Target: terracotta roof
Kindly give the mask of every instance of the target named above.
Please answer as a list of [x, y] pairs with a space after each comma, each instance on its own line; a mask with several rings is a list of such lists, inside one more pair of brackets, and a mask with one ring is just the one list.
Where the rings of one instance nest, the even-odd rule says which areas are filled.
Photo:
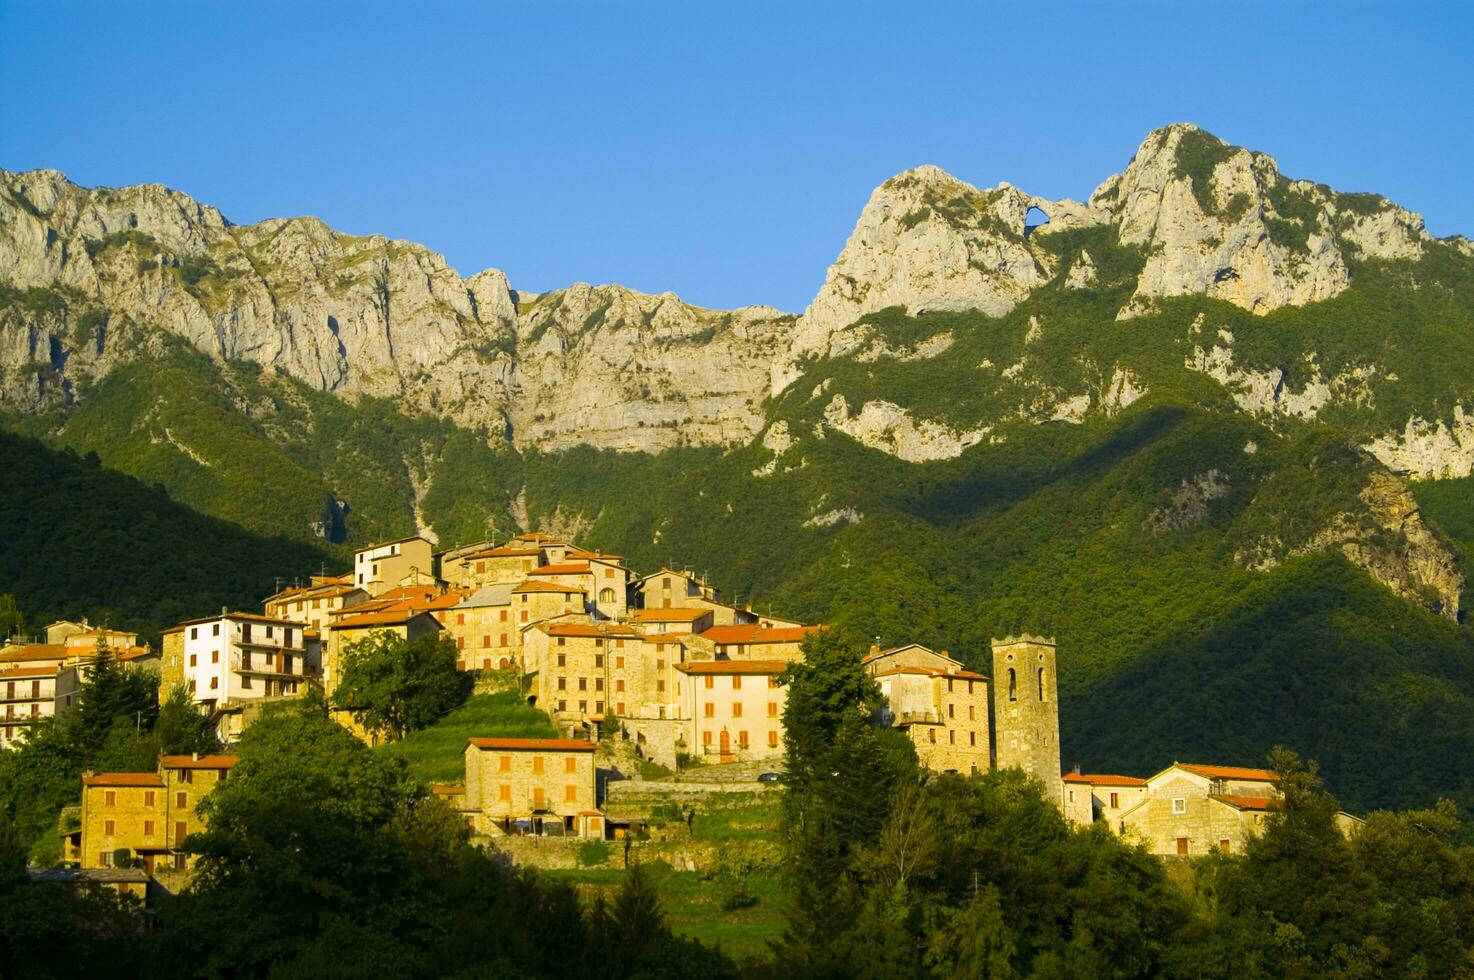
[[425, 541], [425, 543], [430, 544], [428, 540], [419, 535], [408, 536], [372, 544], [356, 550], [356, 554], [377, 550], [379, 548], [395, 544], [418, 540]]
[[536, 592], [554, 592], [568, 594], [583, 594], [584, 590], [573, 587], [551, 582], [542, 582], [526, 581], [513, 588], [513, 593]]
[[877, 672], [874, 676], [881, 677], [899, 674], [907, 674], [937, 677], [987, 681], [986, 675], [962, 669], [951, 671], [940, 668], [932, 668], [909, 666], [900, 666]]
[[144, 658], [160, 656], [156, 652], [149, 648], [143, 647], [136, 647], [118, 655], [117, 660], [122, 663], [125, 663]]
[[769, 628], [756, 624], [741, 624], [743, 625], [714, 626], [698, 635], [717, 644], [751, 644], [800, 642], [806, 637], [822, 627], [816, 626], [806, 626], [787, 628]]
[[418, 585], [409, 585], [407, 586], [400, 586], [386, 590], [375, 597], [376, 601], [412, 599], [430, 600], [441, 594], [439, 589], [432, 586]]
[[657, 608], [655, 609], [642, 609], [634, 611], [633, 618], [639, 622], [691, 622], [711, 614], [711, 610], [702, 608]]
[[402, 625], [421, 615], [430, 615], [421, 609], [404, 608], [406, 609], [394, 609], [343, 618], [329, 625], [330, 630], [357, 629], [375, 626]]
[[222, 619], [241, 620], [266, 623], [276, 625], [298, 626], [302, 624], [294, 620], [238, 611], [187, 620], [177, 625], [174, 629], [206, 623], [216, 622]]
[[482, 749], [509, 750], [594, 752], [596, 748], [594, 744], [586, 741], [567, 739], [473, 737], [468, 739], [468, 743]]
[[55, 677], [61, 668], [53, 667], [32, 667], [30, 668], [14, 668], [6, 670], [0, 670], [0, 682], [24, 678]]
[[1111, 774], [1089, 774], [1067, 773], [1063, 777], [1066, 782], [1082, 782], [1095, 785], [1140, 787], [1147, 785], [1147, 780], [1139, 777]]
[[70, 651], [62, 644], [32, 644], [10, 650], [0, 655], [0, 663], [15, 663], [49, 659], [54, 660], [63, 660], [71, 656]]
[[1210, 798], [1241, 810], [1260, 811], [1269, 811], [1276, 801], [1269, 798], [1228, 795], [1212, 795]]
[[135, 787], [160, 788], [165, 785], [157, 773], [150, 772], [142, 773], [128, 772], [126, 773], [100, 773], [84, 779], [84, 785], [91, 786]]
[[603, 562], [607, 564], [616, 564], [622, 559], [623, 555], [593, 551], [577, 548], [570, 548], [567, 554], [570, 556]]
[[1273, 782], [1278, 782], [1278, 776], [1272, 771], [1264, 769], [1179, 763], [1174, 764], [1179, 768], [1212, 779], [1228, 779]]
[[232, 754], [201, 755], [198, 759], [191, 755], [166, 755], [161, 758], [161, 767], [169, 769], [216, 769], [233, 767], [237, 761], [237, 756]]
[[699, 675], [771, 675], [780, 673], [788, 667], [788, 662], [779, 660], [715, 660], [689, 662], [674, 665], [676, 669], [684, 673]]
[[514, 548], [507, 546], [500, 546], [461, 556], [461, 560], [469, 560], [489, 558], [512, 557], [532, 557], [539, 556], [542, 552], [537, 548]]
[[565, 637], [596, 637], [641, 638], [642, 634], [630, 627], [616, 624], [590, 623], [554, 623], [546, 625], [541, 625], [537, 627], [550, 636]]
[[544, 565], [533, 570], [528, 574], [537, 575], [580, 574], [589, 573], [590, 568], [587, 562], [576, 562], [570, 563], [566, 562], [561, 564]]

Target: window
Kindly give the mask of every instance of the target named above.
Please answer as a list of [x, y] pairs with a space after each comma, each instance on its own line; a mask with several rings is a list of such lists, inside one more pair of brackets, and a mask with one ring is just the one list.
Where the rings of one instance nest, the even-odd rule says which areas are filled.
[[465, 637], [456, 637], [456, 650], [464, 650], [465, 644]]
[[212, 652], [211, 663], [219, 663], [219, 651], [217, 650]]
[[955, 744], [955, 734], [956, 734], [954, 730], [949, 730], [948, 733], [949, 739], [948, 737], [949, 744]]
[[975, 748], [976, 744], [976, 732], [969, 732], [969, 745]]
[[626, 707], [625, 702], [617, 702], [616, 710], [616, 714], [622, 716], [626, 714]]
[[578, 691], [587, 691], [587, 678], [581, 676], [578, 680]]
[[617, 656], [615, 659], [615, 665], [616, 669], [621, 669], [625, 667], [625, 660], [624, 656]]
[[704, 705], [704, 716], [712, 719], [715, 715], [715, 704], [709, 702]]
[[947, 705], [948, 717], [951, 718], [955, 718], [955, 705], [950, 703]]
[[779, 678], [775, 675], [770, 675], [768, 678], [768, 686], [770, 689], [779, 687]]
[[777, 747], [778, 743], [778, 734], [776, 730], [769, 730], [768, 735], [768, 743], [769, 747]]
[[737, 702], [732, 705], [732, 716], [735, 718], [742, 717], [742, 710], [743, 706], [741, 702]]
[[534, 808], [540, 810], [545, 808], [545, 790], [541, 787], [534, 787]]
[[615, 684], [615, 690], [618, 692], [623, 692], [625, 689], [625, 681], [622, 679], [616, 679]]
[[657, 692], [663, 693], [665, 690], [666, 682], [663, 680], [657, 680], [656, 685]]
[[587, 700], [580, 700], [578, 709], [581, 714], [587, 714]]
[[605, 604], [611, 604], [615, 602], [615, 594], [613, 589], [605, 588], [599, 591], [599, 602]]
[[[666, 666], [665, 660], [661, 659], [657, 659], [656, 664], [656, 670], [664, 670]], [[656, 648], [659, 649], [659, 644]]]
[[571, 756], [565, 757], [565, 773], [571, 774], [576, 773], [576, 765], [577, 761], [575, 756]]
[[738, 732], [738, 740], [739, 748], [746, 750], [749, 746], [748, 733], [745, 729]]
[[601, 700], [595, 702], [595, 713], [602, 715], [604, 712], [604, 702]]
[[511, 802], [511, 786], [508, 784], [501, 784], [498, 788], [498, 799], [502, 802]]
[[1176, 839], [1176, 853], [1180, 856], [1185, 856], [1189, 853], [1188, 846], [1188, 838], [1184, 837], [1180, 837]]
[[557, 710], [561, 712], [567, 711], [567, 700], [560, 700], [557, 702], [558, 706]]
[[1172, 798], [1172, 813], [1176, 815], [1185, 814], [1187, 811], [1185, 798]]
[[155, 804], [155, 791], [150, 790], [144, 792], [144, 806], [152, 808]]
[[251, 651], [242, 651], [242, 670], [252, 670], [252, 655]]
[[192, 627], [190, 633], [190, 639], [198, 639], [198, 627]]
[[577, 801], [577, 785], [569, 784], [565, 786], [565, 802], [572, 803]]
[[712, 733], [709, 731], [703, 731], [702, 736], [702, 744], [705, 746], [709, 746], [712, 741]]
[[265, 635], [269, 638], [274, 637], [274, 627], [268, 624], [265, 628]]
[[767, 705], [767, 713], [768, 717], [778, 717], [778, 702], [769, 702]]
[[145, 820], [143, 823], [143, 834], [147, 837], [152, 837], [154, 834], [154, 829], [155, 823], [151, 820]]
[[1119, 798], [1117, 792], [1111, 792], [1109, 795], [1109, 806], [1113, 809], [1119, 808]]
[[181, 791], [176, 793], [176, 808], [180, 810], [188, 810], [188, 796], [187, 792]]
[[1219, 849], [1222, 854], [1227, 854], [1231, 853], [1231, 841], [1228, 839], [1221, 839], [1219, 842]]
[[[561, 636], [557, 638], [557, 646], [566, 646], [566, 638]], [[561, 653], [559, 656], [563, 656]]]
[[251, 624], [247, 623], [242, 625], [241, 630], [242, 641], [248, 643], [252, 641], [252, 628]]
[[953, 693], [953, 679], [949, 677], [947, 680], [947, 693]]
[[525, 623], [529, 621], [529, 611], [525, 609], [520, 612], [520, 620]]
[[500, 645], [504, 647], [508, 646], [508, 634], [502, 633], [500, 636]]
[[969, 705], [968, 710], [968, 718], [970, 721], [975, 720], [975, 705]]
[[111, 852], [104, 851], [100, 853], [99, 860], [99, 864], [101, 867], [110, 868], [113, 866], [113, 856]]
[[104, 796], [105, 796], [104, 805], [110, 807], [116, 806], [116, 792], [112, 790], [106, 790]]
[[500, 610], [499, 621], [504, 622], [508, 621], [508, 610], [502, 609], [504, 610]]
[[560, 653], [557, 656], [557, 665], [560, 669], [566, 667], [566, 654]]
[[189, 663], [191, 667], [197, 666], [197, 654], [191, 654], [190, 656]]
[[1043, 667], [1037, 669], [1038, 697], [1040, 701], [1046, 701], [1045, 678], [1045, 671]]
[[603, 689], [604, 681], [602, 677], [595, 677], [595, 691], [602, 691]]
[[181, 846], [187, 835], [187, 823], [184, 821], [176, 821], [174, 831], [174, 843], [176, 847]]
[[714, 677], [708, 674], [704, 679], [705, 683], [704, 685], [706, 689], [714, 689]]
[[465, 613], [457, 613], [457, 625], [465, 625]]
[[483, 635], [483, 648], [489, 648], [491, 645], [491, 637], [488, 633], [487, 635]]
[[179, 781], [182, 783], [192, 783], [192, 771], [187, 769], [179, 771]]
[[936, 728], [929, 728], [928, 731], [929, 740], [932, 744], [936, 742]]
[[1008, 701], [1017, 701], [1017, 694], [1016, 673], [1014, 668], [1009, 667], [1007, 673], [1007, 679]]
[[501, 755], [499, 758], [499, 771], [503, 773], [510, 772], [512, 767], [512, 759], [510, 755]]
[[217, 623], [212, 624], [212, 636], [220, 636], [220, 625], [217, 621]]
[[604, 659], [603, 655], [595, 654], [595, 668], [602, 669], [604, 665]]
[[211, 677], [209, 685], [211, 689], [217, 689], [218, 685], [219, 677]]
[[561, 676], [558, 679], [557, 689], [561, 691], [566, 690], [566, 678]]
[[533, 757], [533, 770], [534, 774], [542, 774], [544, 771], [544, 758], [539, 755]]
[[113, 836], [115, 833], [115, 820], [109, 819], [104, 821], [104, 833], [108, 836]]
[[732, 675], [732, 690], [741, 690], [741, 675]]

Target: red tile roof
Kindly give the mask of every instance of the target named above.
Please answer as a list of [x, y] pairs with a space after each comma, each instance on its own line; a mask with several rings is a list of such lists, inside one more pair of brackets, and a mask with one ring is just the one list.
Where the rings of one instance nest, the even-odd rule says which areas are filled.
[[712, 610], [703, 608], [656, 608], [635, 610], [632, 617], [639, 622], [691, 622], [711, 614]]
[[513, 557], [534, 557], [540, 555], [540, 548], [514, 548], [507, 546], [500, 546], [462, 556], [462, 560], [470, 560], [490, 558]]
[[548, 592], [582, 595], [585, 590], [552, 582], [543, 582], [525, 581], [512, 589], [513, 593]]
[[1227, 779], [1272, 782], [1278, 782], [1278, 776], [1272, 771], [1263, 769], [1209, 765], [1188, 764], [1176, 763], [1179, 768], [1210, 779]]
[[631, 627], [617, 624], [593, 623], [552, 623], [538, 627], [550, 636], [567, 637], [602, 637], [639, 638], [644, 635]]
[[1131, 776], [1111, 774], [1087, 774], [1069, 773], [1064, 776], [1066, 782], [1082, 782], [1094, 785], [1113, 786], [1130, 786], [1135, 787], [1144, 786], [1148, 783], [1146, 779]]
[[676, 669], [684, 673], [698, 675], [771, 675], [778, 674], [788, 667], [788, 662], [779, 660], [715, 660], [689, 662], [674, 665]]
[[128, 772], [126, 773], [99, 773], [84, 779], [84, 786], [131, 787], [160, 788], [164, 786], [162, 779], [155, 773], [150, 772], [142, 773]]
[[336, 630], [358, 629], [376, 626], [403, 625], [420, 615], [430, 615], [422, 609], [404, 608], [406, 609], [390, 609], [378, 612], [345, 617], [329, 625], [329, 629]]
[[820, 630], [820, 626], [810, 626], [775, 628], [764, 627], [759, 624], [740, 624], [742, 625], [714, 626], [698, 635], [716, 644], [742, 644], [795, 643], [800, 642], [810, 634]]
[[952, 671], [939, 668], [930, 668], [910, 666], [900, 666], [879, 671], [873, 676], [880, 677], [889, 676], [897, 674], [907, 674], [959, 679], [988, 681], [985, 675], [963, 669]]
[[559, 564], [552, 564], [539, 567], [528, 573], [534, 575], [588, 574], [590, 570], [589, 563], [583, 562], [565, 563]]
[[73, 654], [62, 644], [32, 644], [10, 650], [0, 655], [0, 663], [11, 663], [50, 659], [55, 660], [64, 660]]
[[0, 682], [24, 678], [55, 677], [61, 668], [53, 667], [12, 668], [5, 670], [0, 670]]
[[1231, 795], [1214, 795], [1210, 798], [1241, 810], [1260, 811], [1269, 811], [1277, 801], [1270, 798], [1239, 796]]
[[161, 758], [161, 767], [168, 769], [216, 769], [233, 767], [237, 761], [237, 756], [232, 754], [203, 755], [197, 758], [191, 755], [166, 755]]
[[511, 738], [488, 737], [473, 737], [468, 739], [468, 743], [482, 749], [523, 751], [564, 751], [595, 752], [596, 746], [592, 743], [580, 740], [564, 739]]

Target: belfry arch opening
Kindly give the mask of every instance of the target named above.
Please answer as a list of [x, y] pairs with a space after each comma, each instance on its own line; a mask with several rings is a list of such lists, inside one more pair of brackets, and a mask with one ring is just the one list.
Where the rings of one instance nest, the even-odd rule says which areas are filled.
[[1026, 213], [1023, 231], [1024, 238], [1028, 239], [1036, 229], [1048, 223], [1050, 219], [1047, 213], [1037, 206], [1030, 206]]

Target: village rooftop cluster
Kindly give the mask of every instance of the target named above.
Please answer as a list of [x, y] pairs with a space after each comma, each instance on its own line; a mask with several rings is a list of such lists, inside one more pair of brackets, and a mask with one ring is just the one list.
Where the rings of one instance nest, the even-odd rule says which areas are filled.
[[[32, 723], [70, 708], [102, 648], [126, 668], [158, 670], [161, 696], [183, 682], [229, 746], [268, 704], [301, 696], [314, 685], [333, 698], [347, 648], [382, 631], [409, 640], [432, 634], [450, 639], [461, 671], [516, 673], [529, 703], [546, 711], [562, 737], [552, 739], [472, 737], [465, 746], [464, 782], [434, 788], [483, 836], [525, 833], [602, 838], [611, 833], [601, 802], [597, 744], [602, 723], [633, 743], [638, 756], [673, 769], [681, 763], [759, 762], [782, 768], [785, 667], [803, 657], [803, 640], [820, 628], [723, 602], [705, 578], [672, 567], [638, 575], [617, 555], [588, 550], [545, 533], [529, 533], [439, 552], [424, 537], [412, 536], [357, 550], [351, 571], [283, 589], [265, 600], [262, 612], [220, 610], [164, 630], [160, 651], [139, 643], [138, 634], [67, 621], [47, 626], [43, 642], [13, 642], [0, 649], [0, 690], [5, 706], [0, 745], [12, 746]], [[948, 655], [917, 644], [871, 649], [862, 659], [885, 697], [875, 722], [905, 732], [927, 769], [968, 773], [1013, 766], [1037, 778], [1071, 822], [1100, 821], [1165, 857], [1239, 852], [1276, 804], [1277, 776], [1268, 770], [1178, 763], [1149, 778], [1061, 771], [1055, 641], [1026, 635], [991, 642], [992, 678]], [[137, 856], [147, 872], [188, 866], [183, 839], [202, 828], [195, 805], [231, 771], [234, 755], [161, 758], [156, 773], [86, 773], [80, 809], [63, 820], [64, 857], [81, 869], [110, 869], [121, 852]], [[345, 712], [338, 721], [372, 740]], [[1342, 814], [1348, 833], [1358, 821]]]

